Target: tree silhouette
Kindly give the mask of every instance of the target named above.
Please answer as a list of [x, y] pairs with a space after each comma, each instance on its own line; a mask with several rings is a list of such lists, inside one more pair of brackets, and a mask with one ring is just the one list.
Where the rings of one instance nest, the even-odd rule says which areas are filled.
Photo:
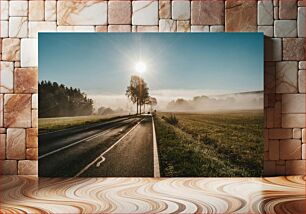
[[137, 103], [136, 104], [137, 112], [136, 114], [140, 113], [141, 114], [142, 113], [142, 109], [141, 107], [146, 104], [146, 101], [149, 97], [149, 89], [146, 82], [140, 77], [135, 75], [132, 75], [130, 80], [130, 84], [127, 88], [126, 92], [126, 96], [130, 99], [133, 104]]
[[91, 115], [93, 112], [93, 99], [88, 99], [86, 94], [80, 91], [80, 89], [73, 88], [71, 87], [69, 88], [62, 84], [60, 85], [56, 82], [51, 83], [50, 81], [41, 81], [39, 84], [39, 118], [53, 117], [76, 116]]

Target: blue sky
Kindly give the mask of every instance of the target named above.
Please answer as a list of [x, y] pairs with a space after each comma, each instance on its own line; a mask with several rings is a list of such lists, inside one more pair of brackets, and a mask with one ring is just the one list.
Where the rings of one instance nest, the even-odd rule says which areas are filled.
[[79, 88], [89, 94], [95, 94], [124, 95], [127, 86], [131, 75], [135, 72], [135, 65], [139, 60], [146, 64], [147, 70], [142, 75], [152, 91], [170, 91], [180, 93], [186, 91], [211, 91], [211, 93], [248, 91], [263, 90], [263, 34], [259, 33], [39, 33], [39, 80], [48, 80]]

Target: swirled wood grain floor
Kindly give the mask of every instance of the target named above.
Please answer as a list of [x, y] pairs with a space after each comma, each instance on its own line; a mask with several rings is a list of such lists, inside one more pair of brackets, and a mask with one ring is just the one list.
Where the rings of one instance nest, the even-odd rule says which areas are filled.
[[1, 213], [94, 213], [155, 213], [159, 212], [168, 213], [174, 213], [178, 212], [187, 213], [289, 213], [305, 213], [305, 177], [300, 176], [265, 178], [166, 178], [159, 179], [149, 178], [73, 178], [69, 179], [53, 178], [38, 178], [27, 176], [4, 176], [0, 178], [1, 191], [0, 195], [1, 201]]

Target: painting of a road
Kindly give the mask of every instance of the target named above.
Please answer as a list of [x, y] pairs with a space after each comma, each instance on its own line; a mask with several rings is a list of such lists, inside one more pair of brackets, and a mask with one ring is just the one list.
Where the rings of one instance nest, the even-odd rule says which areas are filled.
[[263, 103], [263, 35], [259, 33], [192, 33], [186, 34], [168, 33], [39, 33], [39, 177], [195, 177], [234, 176], [261, 176], [263, 168], [263, 128], [264, 124]]

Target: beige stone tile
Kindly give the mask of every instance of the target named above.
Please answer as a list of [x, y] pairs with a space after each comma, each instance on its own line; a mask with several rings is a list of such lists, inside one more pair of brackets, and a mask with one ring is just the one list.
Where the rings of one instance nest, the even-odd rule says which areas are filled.
[[298, 0], [298, 3], [297, 3], [299, 7], [305, 7], [306, 5], [305, 1], [303, 0]]
[[282, 98], [282, 113], [306, 113], [305, 110], [305, 94], [284, 94]]
[[106, 26], [96, 26], [95, 29], [96, 32], [107, 32], [108, 28], [108, 26], [104, 25]]
[[56, 22], [37, 21], [30, 21], [29, 24], [29, 37], [32, 37], [37, 38], [39, 32], [56, 32], [57, 30]]
[[8, 29], [9, 29], [8, 27], [8, 23], [10, 22], [6, 21], [0, 21], [0, 36], [1, 38], [5, 38], [9, 36]]
[[38, 160], [38, 148], [30, 148], [26, 149], [26, 159], [29, 160]]
[[302, 137], [302, 129], [300, 128], [294, 128], [293, 131], [293, 138], [296, 139], [301, 139]]
[[159, 32], [176, 32], [177, 28], [177, 25], [175, 20], [169, 19], [160, 19], [159, 22]]
[[299, 69], [305, 70], [306, 68], [306, 61], [300, 61], [299, 64]]
[[132, 28], [132, 32], [137, 32], [137, 26], [133, 25]]
[[31, 118], [32, 116], [32, 122], [31, 120], [32, 126], [33, 128], [37, 128], [38, 126], [38, 110], [32, 110], [32, 114]]
[[38, 94], [32, 94], [32, 109], [38, 109]]
[[6, 142], [6, 134], [0, 134], [0, 159], [3, 160], [5, 159], [6, 151], [6, 144], [5, 146]]
[[242, 0], [227, 0], [226, 2], [225, 17], [225, 31], [237, 31], [241, 32], [246, 31], [256, 32], [257, 30], [257, 18], [255, 14], [257, 13], [257, 1], [255, 0], [250, 0], [246, 1]]
[[297, 88], [297, 78], [298, 74], [297, 65], [298, 67], [297, 62], [291, 61], [287, 61], [289, 62], [277, 62], [276, 65], [276, 93], [295, 93], [298, 91]]
[[276, 172], [276, 161], [264, 161], [264, 176], [274, 176]]
[[4, 125], [5, 127], [9, 127], [26, 128], [31, 127], [31, 94], [5, 94], [4, 97]]
[[224, 32], [224, 30], [225, 30], [223, 25], [213, 25], [211, 26], [210, 27], [210, 32]]
[[302, 131], [302, 143], [306, 143], [306, 128], [303, 128]]
[[45, 12], [45, 3], [44, 1], [36, 0], [30, 0], [29, 3], [29, 20], [32, 21], [43, 21], [45, 17], [44, 10]]
[[[275, 73], [276, 66], [274, 62], [265, 62], [264, 65], [264, 89], [265, 93], [275, 93], [276, 77], [276, 71]], [[271, 107], [270, 104], [269, 106]]]
[[306, 144], [302, 144], [302, 159], [305, 160], [306, 158]]
[[213, 0], [209, 1], [192, 1], [191, 4], [191, 24], [194, 25], [222, 25], [226, 22], [224, 22], [225, 13], [224, 15], [224, 10], [225, 6], [223, 1], [216, 0]]
[[277, 101], [275, 102], [274, 113], [274, 127], [276, 128], [280, 128], [282, 125], [282, 105], [281, 101]]
[[0, 166], [1, 170], [0, 171], [0, 175], [17, 175], [17, 161], [15, 160], [0, 160]]
[[305, 12], [306, 8], [304, 7], [299, 7], [298, 10], [297, 26], [298, 30], [298, 37], [305, 37]]
[[157, 32], [159, 31], [159, 27], [157, 26], [137, 26], [137, 32]]
[[38, 42], [36, 38], [30, 38], [32, 39], [27, 38], [25, 39], [21, 39], [21, 67], [37, 67], [38, 63]]
[[20, 39], [14, 38], [6, 38], [2, 40], [2, 59], [8, 61], [16, 61], [20, 60]]
[[269, 94], [267, 94], [263, 95], [267, 97], [265, 99], [266, 104], [265, 102], [266, 107], [273, 108], [275, 107], [276, 100], [275, 99], [275, 94], [271, 94], [273, 93]]
[[191, 32], [209, 32], [209, 26], [205, 25], [192, 25], [191, 28]]
[[190, 32], [190, 22], [188, 21], [177, 21], [177, 32]]
[[279, 0], [279, 18], [282, 19], [296, 19], [297, 17], [297, 1], [295, 0]]
[[159, 15], [158, 6], [158, 2], [156, 1], [133, 1], [132, 6], [133, 10], [132, 17], [132, 24], [135, 25], [158, 25], [158, 13]]
[[107, 25], [107, 1], [97, 1], [93, 0], [81, 1], [71, 1], [61, 0], [57, 2], [57, 24], [65, 26], [74, 25]]
[[108, 25], [108, 32], [131, 32], [131, 25]]
[[291, 139], [292, 137], [292, 129], [277, 128], [275, 129], [269, 129], [269, 139]]
[[265, 36], [269, 37], [273, 37], [274, 30], [272, 29], [274, 29], [273, 26], [258, 26], [258, 32], [263, 32]]
[[20, 160], [22, 161], [18, 161], [18, 175], [37, 175], [38, 173], [38, 161], [36, 160]]
[[305, 173], [305, 165], [306, 161], [304, 160], [288, 160], [290, 161], [286, 161], [286, 175], [304, 175]]
[[283, 114], [282, 119], [282, 127], [285, 128], [304, 128], [306, 123], [305, 124], [305, 120], [306, 114]]
[[20, 65], [20, 61], [15, 61], [14, 63], [14, 67], [17, 68], [18, 68], [22, 65]]
[[3, 20], [7, 21], [9, 17], [9, 13], [8, 15], [9, 9], [9, 2], [4, 0], [2, 1], [0, 1], [0, 18], [1, 22]]
[[165, 1], [167, 0], [161, 0], [163, 1], [159, 1], [159, 18], [162, 19], [170, 19], [171, 17], [171, 1], [169, 0]]
[[265, 152], [264, 153], [264, 161], [269, 161], [269, 152], [267, 151]]
[[297, 160], [301, 159], [301, 140], [293, 139], [289, 140], [280, 140], [280, 159], [285, 160]]
[[272, 0], [260, 0], [262, 1], [258, 1], [258, 7], [257, 12], [258, 10], [257, 21], [258, 25], [273, 25], [273, 4]]
[[305, 93], [305, 83], [306, 85], [305, 80], [305, 70], [299, 70], [298, 75], [298, 89], [299, 93]]
[[30, 128], [26, 129], [26, 147], [29, 148], [37, 148], [38, 146], [38, 129], [36, 128]]
[[279, 18], [279, 7], [274, 7], [273, 13], [274, 11], [274, 17], [273, 15], [274, 20], [278, 20]]
[[1, 69], [0, 76], [0, 93], [12, 93], [13, 91], [13, 79], [14, 63], [12, 62], [7, 62], [1, 61], [0, 64], [0, 71]]
[[15, 68], [14, 79], [15, 83], [14, 86], [15, 88], [14, 89], [15, 93], [37, 93], [38, 91], [38, 73], [37, 68], [17, 68], [16, 70]]
[[269, 160], [279, 160], [279, 141], [277, 140], [270, 140], [269, 143]]
[[190, 1], [183, 1], [175, 0], [173, 1], [172, 2], [172, 19], [177, 20], [181, 20], [179, 21], [185, 20], [189, 20], [190, 18]]
[[277, 176], [282, 176], [286, 174], [285, 172], [286, 170], [285, 165], [276, 165], [276, 169], [275, 174]]
[[[3, 98], [3, 94], [0, 94], [0, 127], [4, 127], [3, 126], [3, 116], [4, 112], [3, 105], [4, 107], [3, 101], [4, 103]], [[1, 131], [0, 133], [2, 133]], [[1, 129], [3, 128], [0, 128]]]
[[6, 134], [6, 128], [0, 128], [0, 134]]
[[274, 36], [277, 37], [297, 37], [297, 24], [296, 20], [275, 20], [274, 23]]
[[266, 127], [269, 128], [273, 128], [274, 126], [274, 109], [272, 108], [267, 108], [266, 110], [265, 108], [266, 114], [265, 119], [266, 123]]
[[280, 38], [267, 38], [267, 36], [264, 40], [264, 55], [265, 61], [281, 61], [282, 59], [282, 42]]
[[56, 9], [57, 1], [50, 0], [46, 0], [48, 1], [45, 1], [45, 20], [48, 21], [56, 21]]
[[119, 25], [131, 24], [131, 1], [109, 1], [108, 6], [108, 23], [111, 24], [121, 24]]
[[95, 30], [94, 26], [57, 26], [57, 31], [60, 32], [95, 32]]
[[26, 136], [25, 133], [25, 129], [17, 128], [8, 128], [7, 131], [6, 151], [6, 158], [9, 159], [25, 159], [25, 140]]
[[9, 4], [9, 16], [28, 16], [28, 1], [24, 1], [20, 0], [22, 1], [10, 1]]
[[27, 17], [10, 17], [9, 20], [9, 37], [13, 37], [24, 38], [28, 36], [28, 21]]
[[305, 47], [304, 46], [304, 38], [284, 38], [283, 41], [283, 60], [295, 60], [299, 61], [304, 60], [304, 51]]

